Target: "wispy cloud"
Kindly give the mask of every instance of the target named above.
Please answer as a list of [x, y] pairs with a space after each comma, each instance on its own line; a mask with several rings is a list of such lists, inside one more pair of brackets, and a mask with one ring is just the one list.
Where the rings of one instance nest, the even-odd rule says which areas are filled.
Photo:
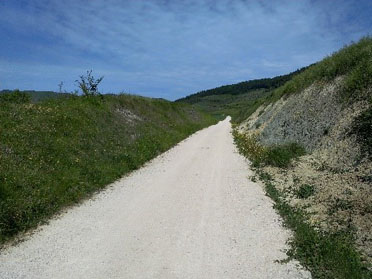
[[97, 75], [105, 75], [103, 90], [117, 92], [123, 90], [154, 96], [174, 99], [198, 90], [243, 80], [283, 74], [319, 60], [352, 40], [357, 40], [371, 29], [372, 23], [370, 16], [372, 9], [370, 1], [330, 1], [310, 0], [298, 1], [188, 0], [171, 1], [167, 0], [129, 0], [125, 1], [111, 0], [78, 1], [68, 0], [62, 1], [31, 0], [27, 1], [0, 1], [0, 34], [4, 42], [0, 47], [0, 87], [16, 88], [56, 89], [58, 81], [64, 80], [68, 90], [73, 89], [76, 77], [87, 69], [93, 69]]

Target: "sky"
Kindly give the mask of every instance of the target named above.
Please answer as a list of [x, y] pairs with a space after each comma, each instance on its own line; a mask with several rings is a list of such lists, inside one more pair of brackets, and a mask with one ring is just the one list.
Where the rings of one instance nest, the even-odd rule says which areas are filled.
[[123, 92], [173, 100], [203, 90], [242, 81], [285, 74], [320, 60], [352, 42], [372, 33], [372, 0], [196, 0], [57, 0], [0, 0], [0, 89], [25, 89], [58, 91], [58, 84], [63, 81], [63, 90], [70, 91], [78, 89], [75, 81], [88, 70], [92, 70], [95, 77], [105, 76], [98, 89], [104, 93], [118, 93]]

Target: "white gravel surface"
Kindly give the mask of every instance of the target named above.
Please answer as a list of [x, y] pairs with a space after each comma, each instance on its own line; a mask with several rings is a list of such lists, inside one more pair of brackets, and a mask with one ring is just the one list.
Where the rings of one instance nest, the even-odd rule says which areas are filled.
[[290, 235], [281, 225], [280, 219], [272, 207], [272, 202], [264, 193], [261, 186], [249, 180], [251, 173], [246, 160], [238, 154], [233, 144], [229, 118], [218, 124], [198, 132], [167, 152], [153, 160], [141, 169], [114, 183], [108, 189], [52, 220], [27, 240], [14, 247], [2, 251], [0, 255], [0, 278], [214, 278], [310, 278], [310, 274], [293, 261], [286, 264], [280, 264], [275, 261], [285, 258], [286, 241]]

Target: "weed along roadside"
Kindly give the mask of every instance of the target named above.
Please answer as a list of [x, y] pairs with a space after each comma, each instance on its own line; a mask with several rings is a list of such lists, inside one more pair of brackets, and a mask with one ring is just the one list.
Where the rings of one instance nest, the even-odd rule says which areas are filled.
[[[288, 260], [293, 258], [298, 260], [302, 265], [311, 271], [313, 278], [371, 278], [372, 274], [362, 262], [360, 255], [354, 247], [353, 236], [347, 232], [341, 232], [333, 233], [321, 231], [317, 228], [308, 223], [309, 216], [305, 212], [290, 205], [287, 201], [287, 193], [278, 190], [276, 183], [272, 176], [263, 168], [266, 166], [280, 168], [284, 170], [291, 167], [291, 164], [295, 164], [297, 158], [305, 154], [304, 149], [300, 146], [293, 144], [289, 144], [269, 147], [265, 147], [260, 144], [254, 136], [250, 137], [240, 133], [234, 128], [233, 133], [235, 143], [240, 153], [249, 159], [252, 163], [251, 165], [255, 173], [252, 178], [253, 182], [258, 180], [262, 182], [267, 195], [275, 202], [274, 207], [283, 219], [284, 225], [292, 230], [293, 235], [289, 241], [290, 248], [287, 252]], [[301, 198], [306, 198], [312, 195], [314, 190], [312, 186], [306, 185], [302, 185], [296, 194]]]
[[286, 83], [255, 99], [255, 103], [243, 110], [240, 114], [246, 116], [245, 121], [238, 117], [232, 118], [235, 122], [234, 139], [241, 153], [249, 159], [256, 174], [252, 179], [261, 179], [267, 193], [275, 202], [275, 206], [287, 226], [293, 229], [292, 248], [288, 255], [296, 258], [311, 271], [314, 278], [372, 278], [372, 215], [371, 174], [372, 166], [371, 153], [372, 118], [371, 110], [372, 104], [371, 93], [372, 83], [370, 62], [372, 58], [372, 37], [367, 37], [346, 47], [292, 76]]
[[0, 95], [0, 236], [0, 243], [3, 243], [19, 233], [35, 227], [65, 207], [79, 202], [125, 174], [140, 167], [144, 163], [170, 148], [196, 131], [215, 123], [215, 119], [187, 105], [174, 103], [163, 100], [127, 95], [74, 96], [68, 95], [62, 98], [52, 98], [39, 102], [31, 102], [27, 94], [18, 91]]

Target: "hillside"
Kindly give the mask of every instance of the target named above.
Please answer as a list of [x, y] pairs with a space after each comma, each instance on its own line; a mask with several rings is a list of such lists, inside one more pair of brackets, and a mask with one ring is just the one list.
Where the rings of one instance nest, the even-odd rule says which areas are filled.
[[30, 94], [18, 92], [0, 94], [0, 244], [19, 232], [34, 227], [66, 206], [75, 204], [100, 189], [168, 149], [194, 132], [216, 122], [212, 118], [185, 104], [172, 103], [164, 100], [125, 95], [110, 95], [91, 97], [82, 97], [71, 95], [67, 98], [51, 98], [36, 103], [30, 102]]
[[[48, 99], [59, 98], [68, 97], [72, 94], [68, 93], [58, 93], [51, 91], [39, 91], [29, 90], [20, 91], [20, 92], [29, 95], [31, 98], [31, 102], [38, 102], [43, 101]], [[2, 90], [1, 92], [0, 90], [0, 95], [3, 94], [8, 94], [14, 92], [11, 90]]]
[[270, 78], [259, 79], [241, 82], [236, 84], [226, 85], [212, 89], [202, 91], [177, 100], [175, 101], [191, 104], [213, 115], [218, 118], [222, 119], [228, 115], [232, 116], [233, 120], [238, 122], [245, 119], [245, 110], [247, 107], [254, 108], [258, 106], [259, 100], [270, 95], [273, 90], [281, 86], [303, 71], [308, 67], [305, 67], [289, 74]]
[[[295, 231], [296, 255], [320, 278], [370, 278], [362, 272], [358, 274], [356, 266], [347, 268], [352, 258], [358, 262], [354, 252], [345, 248], [352, 242], [362, 256], [364, 264], [371, 266], [372, 260], [372, 161], [372, 38], [367, 37], [356, 43], [344, 48], [295, 76], [289, 81], [260, 100], [261, 104], [257, 109], [245, 108], [251, 115], [237, 127], [236, 138], [241, 150], [251, 161], [261, 179], [279, 204], [291, 209], [284, 214]], [[294, 225], [292, 216], [299, 216], [296, 220], [302, 227], [310, 225], [302, 234], [299, 225]]]

